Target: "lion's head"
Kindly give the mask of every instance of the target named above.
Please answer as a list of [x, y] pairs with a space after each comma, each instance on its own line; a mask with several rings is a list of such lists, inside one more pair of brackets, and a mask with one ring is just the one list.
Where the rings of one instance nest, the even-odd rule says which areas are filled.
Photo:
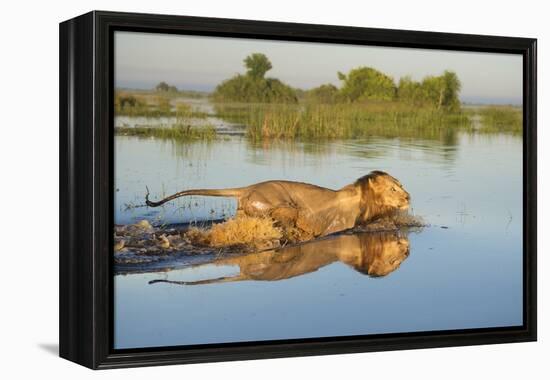
[[382, 171], [374, 171], [358, 179], [355, 184], [359, 187], [362, 194], [361, 200], [362, 216], [363, 221], [367, 221], [372, 220], [396, 210], [405, 210], [409, 208], [410, 200], [410, 194], [406, 191], [398, 180], [390, 175]]
[[385, 276], [396, 270], [405, 259], [409, 256], [410, 248], [409, 241], [406, 236], [402, 236], [394, 233], [366, 233], [358, 236], [360, 241], [361, 253], [352, 258], [348, 257], [342, 260], [359, 272], [374, 277], [378, 277]]

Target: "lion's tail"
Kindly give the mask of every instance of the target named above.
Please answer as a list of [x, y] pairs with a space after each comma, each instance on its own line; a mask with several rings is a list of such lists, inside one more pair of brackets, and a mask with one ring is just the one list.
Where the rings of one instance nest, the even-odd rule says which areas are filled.
[[221, 277], [209, 279], [194, 281], [177, 281], [161, 279], [153, 280], [149, 281], [149, 284], [162, 283], [166, 283], [180, 285], [201, 285], [221, 283], [230, 282], [245, 281], [250, 279], [246, 276], [240, 275], [234, 275], [236, 276]]
[[149, 200], [149, 191], [147, 190], [146, 198], [146, 202], [147, 206], [153, 207], [157, 207], [171, 200], [184, 196], [198, 195], [205, 196], [230, 197], [238, 197], [242, 195], [246, 188], [231, 188], [227, 189], [192, 189], [179, 192], [169, 196], [159, 201], [155, 202]]

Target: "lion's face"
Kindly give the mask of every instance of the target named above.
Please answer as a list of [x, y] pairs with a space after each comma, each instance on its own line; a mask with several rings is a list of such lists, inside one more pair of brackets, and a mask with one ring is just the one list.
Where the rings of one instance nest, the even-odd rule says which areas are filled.
[[398, 180], [389, 175], [384, 173], [385, 174], [378, 175], [370, 179], [369, 183], [373, 196], [373, 200], [378, 207], [404, 210], [408, 209], [410, 204], [410, 194], [406, 191]]
[[408, 239], [404, 238], [397, 238], [391, 240], [385, 241], [381, 250], [377, 250], [372, 259], [367, 271], [368, 275], [373, 276], [384, 276], [396, 270], [404, 260], [408, 257], [410, 248]]
[[350, 244], [343, 246], [337, 253], [339, 260], [351, 266], [361, 273], [376, 277], [385, 276], [399, 268], [400, 264], [409, 256], [410, 246], [408, 237], [393, 233], [365, 233], [358, 235], [351, 235], [339, 239], [346, 241], [350, 241]]

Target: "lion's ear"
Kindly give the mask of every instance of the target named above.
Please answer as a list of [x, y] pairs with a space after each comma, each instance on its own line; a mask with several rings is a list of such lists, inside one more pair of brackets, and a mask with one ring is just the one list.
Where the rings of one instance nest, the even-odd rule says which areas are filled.
[[372, 189], [376, 189], [379, 187], [380, 183], [378, 177], [370, 177], [372, 178], [368, 178], [367, 185]]

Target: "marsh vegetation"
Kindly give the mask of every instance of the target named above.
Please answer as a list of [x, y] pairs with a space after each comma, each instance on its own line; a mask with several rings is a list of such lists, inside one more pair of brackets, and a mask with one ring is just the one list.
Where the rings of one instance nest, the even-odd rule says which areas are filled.
[[157, 91], [129, 90], [115, 90], [114, 109], [115, 115], [124, 116], [141, 116], [153, 118], [167, 116], [171, 116], [183, 118], [205, 118], [207, 114], [190, 106], [189, 104], [178, 100], [182, 98], [189, 99], [200, 99], [206, 97], [198, 93], [183, 91]]
[[464, 111], [448, 112], [431, 108], [416, 108], [411, 105], [395, 102], [372, 102], [365, 104], [309, 104], [299, 105], [277, 104], [216, 104], [217, 115], [221, 118], [231, 122], [245, 125], [247, 136], [253, 140], [272, 139], [301, 139], [305, 140], [326, 139], [353, 139], [371, 136], [404, 137], [439, 135], [446, 129], [463, 129], [467, 130], [472, 128], [470, 114]]
[[518, 134], [522, 134], [522, 113], [520, 107], [504, 106], [491, 106], [487, 107], [479, 108], [478, 112], [481, 118], [481, 130], [485, 132], [512, 132]]
[[169, 139], [181, 142], [203, 140], [211, 140], [216, 138], [216, 131], [212, 126], [208, 125], [198, 127], [194, 127], [190, 125], [177, 124], [165, 127], [118, 127], [116, 131], [118, 135], [126, 136], [147, 137], [153, 137], [161, 139]]
[[[440, 75], [427, 76], [420, 81], [415, 81], [409, 77], [403, 77], [396, 83], [392, 77], [370, 67], [359, 67], [351, 70], [346, 74], [340, 72], [336, 74], [342, 85], [325, 84], [309, 90], [296, 89], [275, 78], [266, 77], [266, 73], [273, 67], [266, 55], [256, 53], [244, 58], [246, 72], [221, 82], [211, 94], [178, 90], [175, 86], [162, 82], [149, 91], [118, 90], [115, 95], [115, 115], [152, 118], [169, 117], [176, 119], [169, 125], [133, 128], [121, 126], [115, 130], [118, 134], [148, 137], [171, 138], [182, 140], [212, 139], [216, 137], [215, 128], [205, 120], [209, 117], [214, 117], [226, 122], [243, 126], [247, 137], [253, 140], [284, 139], [316, 140], [323, 139], [353, 139], [371, 136], [439, 138], [455, 131], [522, 134], [522, 113], [520, 107], [508, 106], [485, 106], [462, 108], [459, 99], [461, 84], [455, 72], [446, 71]], [[189, 104], [198, 99], [206, 104], [214, 104], [210, 113]]]

